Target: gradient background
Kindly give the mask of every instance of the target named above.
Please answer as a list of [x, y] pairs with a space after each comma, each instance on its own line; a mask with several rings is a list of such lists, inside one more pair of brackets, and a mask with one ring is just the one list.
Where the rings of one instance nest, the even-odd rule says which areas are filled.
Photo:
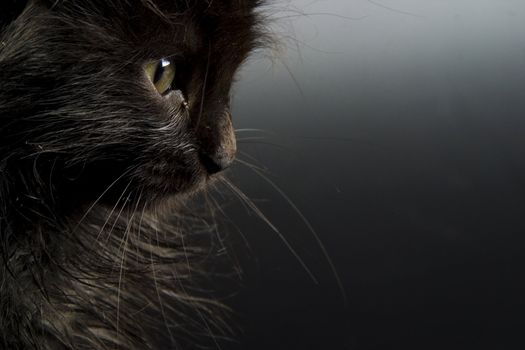
[[341, 278], [347, 299], [346, 304], [326, 258], [306, 224], [275, 188], [241, 163], [233, 170], [232, 179], [250, 197], [280, 231], [317, 280], [316, 284], [276, 233], [238, 202], [227, 206], [227, 213], [248, 241], [246, 246], [239, 232], [230, 234], [243, 273], [239, 275], [242, 287], [231, 303], [238, 313], [238, 321], [244, 331], [234, 349], [525, 349], [525, 115], [525, 2], [521, 0], [318, 0], [275, 1], [267, 10], [275, 21], [272, 27], [287, 47], [268, 60], [269, 51], [257, 53], [244, 69], [235, 90], [235, 127], [262, 129], [266, 132], [239, 131], [240, 159], [265, 168], [264, 175], [282, 189], [318, 233]]

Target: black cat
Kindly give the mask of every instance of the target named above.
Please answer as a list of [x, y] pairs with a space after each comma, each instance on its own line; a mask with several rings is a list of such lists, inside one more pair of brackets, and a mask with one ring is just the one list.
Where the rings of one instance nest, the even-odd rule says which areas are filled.
[[7, 349], [120, 349], [195, 348], [203, 338], [221, 329], [220, 304], [192, 293], [203, 249], [194, 240], [199, 235], [184, 228], [192, 225], [177, 215], [188, 195], [204, 187], [232, 162], [236, 148], [229, 107], [230, 89], [236, 70], [260, 41], [261, 34], [257, 0], [4, 0], [0, 5], [0, 345]]

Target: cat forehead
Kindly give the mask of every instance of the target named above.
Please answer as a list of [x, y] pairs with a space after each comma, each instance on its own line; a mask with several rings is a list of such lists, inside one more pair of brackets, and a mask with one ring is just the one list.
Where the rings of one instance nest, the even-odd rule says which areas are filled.
[[88, 18], [87, 22], [93, 21], [95, 17], [118, 19], [133, 19], [144, 16], [156, 16], [159, 20], [167, 22], [174, 21], [180, 23], [181, 17], [188, 16], [195, 18], [221, 16], [236, 17], [251, 16], [256, 8], [266, 0], [0, 0], [0, 28], [8, 24], [21, 14], [24, 8], [31, 8], [35, 7], [46, 8], [55, 13], [60, 13], [70, 18]]
[[235, 46], [240, 53], [250, 51], [255, 45], [256, 38], [261, 35], [258, 25], [258, 17], [255, 9], [263, 2], [259, 0], [32, 0], [41, 3], [45, 3], [50, 11], [57, 14], [59, 20], [66, 21], [78, 34], [102, 36], [108, 33], [118, 36], [120, 32], [121, 39], [132, 42], [139, 47], [151, 45], [164, 46], [173, 43], [183, 47], [190, 52], [196, 52], [212, 43], [214, 47], [227, 50]]

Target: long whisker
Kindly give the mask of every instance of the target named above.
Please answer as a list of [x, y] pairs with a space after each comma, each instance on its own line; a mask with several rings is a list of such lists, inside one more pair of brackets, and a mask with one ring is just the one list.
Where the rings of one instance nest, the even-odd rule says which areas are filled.
[[365, 15], [357, 17], [352, 17], [340, 15], [332, 13], [322, 12], [311, 12], [293, 11], [298, 13], [290, 15], [276, 17], [276, 19], [280, 20], [294, 18], [300, 18], [318, 16], [325, 16], [330, 17], [347, 20], [353, 21], [357, 21], [365, 19], [369, 17], [370, 16]]
[[213, 221], [213, 229], [220, 245], [220, 252], [224, 252], [230, 260], [234, 265], [234, 269], [240, 279], [242, 278], [241, 274], [240, 265], [238, 259], [230, 251], [226, 246], [223, 238], [220, 233], [218, 219], [216, 214], [214, 208], [222, 214], [224, 215], [224, 211], [220, 207], [216, 200], [212, 196], [212, 195], [208, 190], [204, 194], [207, 206], [209, 208], [212, 221]]
[[264, 141], [250, 140], [247, 140], [243, 141], [238, 141], [239, 143], [248, 144], [268, 145], [287, 151], [290, 151], [290, 148], [285, 145], [274, 143], [273, 143], [269, 141]]
[[123, 172], [120, 176], [109, 185], [101, 194], [92, 204], [86, 211], [77, 224], [75, 228], [75, 232], [83, 221], [104, 196], [114, 185], [131, 171], [134, 169], [132, 168], [128, 168], [127, 170]]
[[122, 199], [125, 193], [129, 187], [131, 183], [131, 181], [130, 181], [123, 190], [121, 194], [117, 200], [115, 204], [108, 215], [105, 221], [96, 237], [95, 242], [96, 243], [99, 239], [109, 221], [112, 217], [112, 216], [118, 205]]
[[248, 166], [251, 170], [264, 180], [280, 194], [281, 196], [296, 213], [299, 216], [314, 238], [327, 262], [338, 285], [344, 303], [346, 306], [348, 302], [346, 292], [340, 276], [325, 246], [321, 240], [318, 234], [310, 223], [301, 211], [291, 199], [278, 185], [266, 176], [260, 171], [255, 167]]
[[192, 273], [191, 271], [189, 258], [186, 246], [183, 232], [181, 232], [180, 236], [182, 248], [183, 248], [183, 252], [185, 257], [188, 270], [189, 277], [191, 278]]
[[374, 5], [382, 8], [396, 13], [413, 17], [421, 18], [425, 18], [422, 15], [406, 11], [401, 10], [385, 5], [374, 0], [366, 0], [370, 3]]
[[266, 169], [268, 168], [263, 164], [256, 158], [249, 154], [249, 153], [242, 151], [239, 150], [238, 153], [251, 160], [254, 162], [259, 164], [258, 167]]
[[263, 129], [251, 128], [243, 128], [239, 129], [235, 129], [235, 133], [248, 132], [257, 132], [266, 133], [270, 133], [274, 134], [274, 133], [268, 130]]
[[253, 251], [247, 238], [245, 235], [229, 216], [227, 215], [221, 207], [216, 199], [210, 193], [210, 198], [223, 216], [228, 220], [230, 225], [234, 225], [233, 226], [241, 236], [242, 239], [247, 249], [251, 252]]
[[[122, 255], [120, 267], [119, 278], [117, 290], [117, 310], [116, 327], [117, 339], [119, 334], [120, 309], [120, 299], [122, 283], [124, 272], [124, 267], [125, 261], [127, 254], [127, 246], [134, 217], [136, 214], [142, 195], [142, 191], [141, 191], [136, 202], [135, 209], [134, 207], [133, 212], [129, 218], [127, 226], [125, 230], [123, 239], [123, 243], [121, 242], [122, 251]], [[120, 246], [118, 250], [120, 252]]]
[[318, 284], [318, 280], [297, 252], [291, 245], [287, 239], [284, 236], [277, 228], [262, 212], [255, 204], [252, 200], [247, 197], [239, 188], [234, 185], [229, 181], [224, 178], [220, 180], [222, 180], [232, 191], [235, 194], [251, 208], [258, 216], [262, 220], [275, 232], [303, 268], [310, 277], [314, 283]]
[[[155, 264], [153, 258], [153, 251], [154, 250], [150, 249], [151, 266], [154, 279], [154, 282], [161, 312], [165, 326], [170, 338], [171, 343], [174, 344], [176, 349], [178, 349], [178, 345], [176, 342], [172, 333], [170, 325], [167, 318], [163, 302], [161, 296], [156, 275], [156, 271]], [[156, 244], [160, 251], [159, 235], [157, 224], [153, 227], [155, 234]], [[157, 220], [158, 216], [156, 208], [155, 211], [155, 219]], [[150, 242], [151, 240], [154, 238], [150, 238]]]
[[212, 202], [210, 198], [211, 194], [207, 191], [206, 190], [203, 194], [207, 209], [208, 209], [213, 223], [212, 228], [213, 226], [213, 231], [214, 231], [221, 246], [221, 250], [226, 250], [226, 248], [218, 230], [218, 224], [216, 216], [214, 210], [212, 206]]
[[210, 65], [211, 51], [211, 43], [208, 43], [209, 48], [208, 49], [208, 56], [207, 60], [205, 73], [203, 81], [203, 85], [201, 93], [201, 97], [199, 113], [196, 125], [199, 127], [204, 108], [204, 104], [207, 85], [209, 72]]
[[252, 137], [247, 137], [237, 138], [238, 143], [239, 142], [243, 142], [257, 140], [263, 140], [267, 138], [263, 136], [250, 136]]
[[[126, 203], [128, 203], [130, 199], [131, 195], [131, 193], [129, 193], [122, 204], [122, 206], [116, 217], [113, 222], [112, 226], [108, 233], [108, 237], [107, 240], [109, 240], [114, 229], [120, 218], [122, 213], [126, 207]], [[129, 186], [129, 185], [131, 182], [127, 185]], [[124, 194], [125, 190], [123, 193]]]
[[236, 158], [235, 161], [243, 165], [251, 168], [256, 169], [263, 172], [265, 172], [269, 169], [262, 168], [256, 165], [240, 159], [238, 158]]

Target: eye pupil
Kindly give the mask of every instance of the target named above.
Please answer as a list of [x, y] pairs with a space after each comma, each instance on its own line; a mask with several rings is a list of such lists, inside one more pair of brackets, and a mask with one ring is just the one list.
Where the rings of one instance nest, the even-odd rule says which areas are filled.
[[[153, 79], [153, 83], [156, 84], [160, 81], [163, 76], [165, 69], [164, 67], [167, 65], [164, 65], [163, 61], [159, 61], [155, 70], [154, 76]], [[169, 66], [169, 63], [168, 64]]]

